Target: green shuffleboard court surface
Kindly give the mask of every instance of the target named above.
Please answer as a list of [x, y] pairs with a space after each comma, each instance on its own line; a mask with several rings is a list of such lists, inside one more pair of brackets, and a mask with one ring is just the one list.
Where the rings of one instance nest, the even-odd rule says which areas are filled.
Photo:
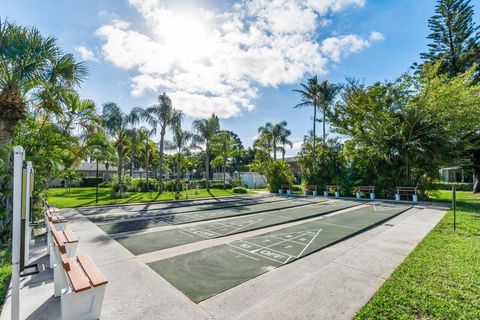
[[166, 225], [175, 225], [223, 218], [246, 215], [263, 212], [308, 205], [313, 201], [317, 202], [322, 200], [310, 200], [300, 199], [296, 200], [290, 199], [290, 200], [267, 202], [256, 204], [244, 204], [240, 206], [220, 208], [212, 210], [202, 210], [189, 213], [175, 214], [164, 214], [151, 217], [146, 217], [138, 219], [125, 220], [98, 225], [103, 231], [109, 234], [138, 230]]
[[198, 303], [215, 295], [264, 273], [300, 258], [366, 230], [391, 218], [407, 210], [412, 206], [373, 203], [367, 207], [362, 208], [285, 228], [258, 236], [248, 238], [150, 263], [149, 266], [192, 300]]
[[129, 219], [145, 219], [162, 217], [168, 215], [185, 214], [197, 212], [203, 212], [231, 208], [240, 208], [251, 205], [271, 203], [282, 202], [288, 201], [290, 199], [278, 197], [265, 197], [265, 198], [242, 200], [231, 202], [200, 204], [196, 204], [189, 206], [184, 206], [177, 208], [170, 208], [142, 211], [110, 211], [106, 213], [102, 213], [87, 216], [93, 223], [104, 223], [122, 221]]
[[234, 234], [258, 229], [317, 216], [329, 213], [354, 206], [360, 205], [362, 203], [351, 201], [336, 201], [328, 202], [311, 203], [305, 206], [298, 206], [277, 211], [262, 213], [240, 217], [219, 222], [212, 222], [196, 226], [188, 226], [181, 228], [128, 236], [123, 238], [115, 239], [135, 255], [143, 254], [199, 241], [221, 237]]

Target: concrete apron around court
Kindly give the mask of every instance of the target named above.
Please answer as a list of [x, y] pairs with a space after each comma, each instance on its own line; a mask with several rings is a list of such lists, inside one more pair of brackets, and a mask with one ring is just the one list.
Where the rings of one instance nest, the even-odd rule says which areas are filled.
[[[186, 297], [136, 257], [75, 210], [62, 210], [62, 214], [69, 219], [69, 229], [74, 231], [79, 239], [78, 254], [88, 253], [109, 281], [106, 292], [101, 319], [297, 319], [351, 319], [356, 313], [372, 296], [381, 285], [422, 239], [442, 218], [447, 208], [438, 207], [413, 208], [382, 225], [316, 253], [262, 275], [197, 304]], [[21, 299], [21, 319], [60, 319], [60, 298], [53, 298], [53, 276], [51, 271], [45, 270], [34, 276], [22, 278]], [[45, 247], [40, 239], [34, 250], [34, 259], [41, 263], [45, 262]], [[0, 319], [5, 320], [10, 318], [10, 291]]]

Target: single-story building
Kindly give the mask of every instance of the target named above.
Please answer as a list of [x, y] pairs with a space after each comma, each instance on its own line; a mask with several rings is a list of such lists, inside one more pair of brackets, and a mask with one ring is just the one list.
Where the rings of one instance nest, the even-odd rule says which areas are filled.
[[472, 183], [475, 181], [475, 177], [473, 169], [471, 165], [463, 164], [453, 166], [441, 168], [440, 171], [441, 180], [444, 182], [451, 182]]

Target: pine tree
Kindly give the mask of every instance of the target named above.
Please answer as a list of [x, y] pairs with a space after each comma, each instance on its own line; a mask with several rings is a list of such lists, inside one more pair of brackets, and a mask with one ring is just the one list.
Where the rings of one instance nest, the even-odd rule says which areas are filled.
[[479, 61], [479, 55], [480, 51], [478, 42], [479, 38], [478, 28], [473, 21], [474, 10], [469, 0], [438, 0], [434, 15], [430, 18], [428, 22], [431, 33], [428, 37], [432, 42], [428, 44], [429, 50], [427, 53], [422, 53], [421, 57], [428, 62], [434, 62], [441, 61], [440, 72], [454, 76], [470, 68], [474, 63]]

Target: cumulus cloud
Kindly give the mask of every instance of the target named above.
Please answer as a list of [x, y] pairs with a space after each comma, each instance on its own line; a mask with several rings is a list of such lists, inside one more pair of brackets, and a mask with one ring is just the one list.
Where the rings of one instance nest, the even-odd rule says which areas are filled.
[[[117, 67], [134, 72], [131, 80], [133, 96], [139, 96], [148, 91], [156, 92], [167, 91], [172, 97], [175, 106], [181, 109], [188, 115], [197, 117], [207, 115], [213, 112], [224, 118], [235, 116], [254, 108], [254, 101], [261, 87], [271, 87], [298, 82], [306, 73], [326, 74], [329, 62], [338, 63], [344, 57], [370, 46], [372, 42], [381, 40], [384, 36], [374, 31], [367, 39], [357, 35], [345, 35], [327, 38], [322, 41], [316, 40], [318, 29], [328, 24], [332, 14], [350, 7], [362, 7], [365, 0], [240, 0], [233, 5], [230, 11], [220, 13], [202, 9], [185, 9], [181, 11], [169, 8], [160, 0], [129, 0], [130, 5], [134, 7], [143, 18], [144, 26], [138, 26], [122, 20], [114, 20], [100, 27], [96, 33], [103, 41], [102, 56]], [[148, 31], [140, 32], [145, 25]]]
[[97, 59], [93, 51], [84, 46], [76, 46], [75, 49], [81, 56], [83, 60], [87, 60], [96, 61]]

